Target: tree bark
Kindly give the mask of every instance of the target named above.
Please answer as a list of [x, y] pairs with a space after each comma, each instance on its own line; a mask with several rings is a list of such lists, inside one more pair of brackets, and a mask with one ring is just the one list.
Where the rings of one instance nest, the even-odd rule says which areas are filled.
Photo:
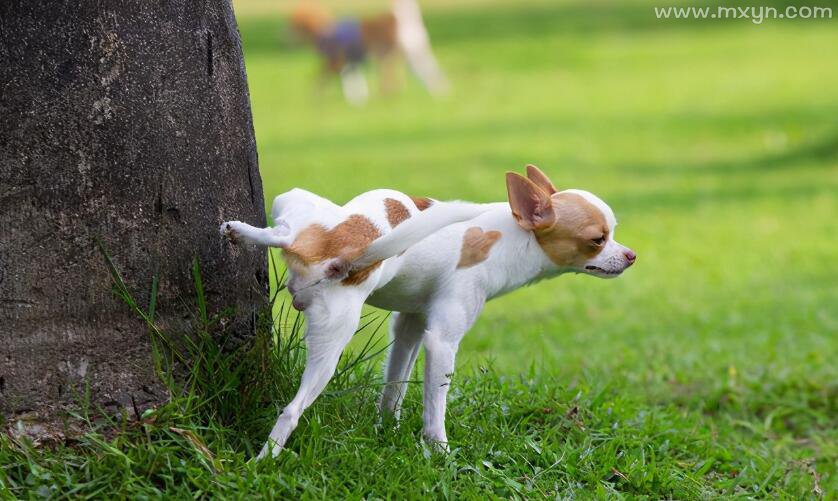
[[154, 374], [147, 331], [143, 322], [112, 294], [110, 275], [94, 241], [100, 238], [140, 304], [148, 305], [153, 275], [160, 277], [157, 317], [162, 326], [182, 325], [195, 296], [190, 270], [193, 257], [200, 259], [207, 299], [212, 308], [235, 307], [238, 330], [252, 330], [252, 317], [263, 302], [268, 284], [265, 253], [243, 247], [231, 247], [219, 237], [218, 227], [223, 220], [240, 219], [263, 226], [265, 214], [245, 73], [238, 31], [229, 0], [126, 0], [112, 3], [92, 0], [6, 0], [0, 4], [0, 412], [9, 424], [21, 418], [44, 423], [57, 422], [62, 410], [74, 405], [88, 386], [95, 405], [132, 410], [165, 400], [166, 394]]

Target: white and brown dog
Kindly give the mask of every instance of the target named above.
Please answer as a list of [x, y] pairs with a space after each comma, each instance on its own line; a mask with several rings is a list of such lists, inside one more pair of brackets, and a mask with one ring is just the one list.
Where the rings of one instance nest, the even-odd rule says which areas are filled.
[[527, 178], [511, 172], [506, 175], [509, 202], [480, 204], [413, 198], [394, 190], [376, 190], [361, 194], [342, 207], [298, 188], [276, 197], [271, 213], [277, 226], [261, 229], [236, 221], [222, 223], [221, 232], [234, 240], [281, 248], [290, 272], [288, 286], [295, 307], [306, 315], [307, 362], [296, 397], [283, 409], [260, 456], [278, 453], [295, 427], [302, 412], [313, 403], [333, 375], [340, 355], [358, 326], [363, 303], [395, 312], [391, 324], [392, 343], [385, 372], [385, 383], [380, 402], [381, 411], [398, 417], [402, 399], [421, 344], [425, 349], [423, 433], [427, 440], [448, 447], [444, 422], [447, 395], [459, 342], [476, 319], [486, 301], [532, 282], [569, 272], [584, 273], [603, 278], [615, 278], [635, 262], [636, 254], [614, 240], [616, 220], [610, 207], [593, 194], [578, 190], [558, 191], [546, 176], [534, 166], [527, 166]]

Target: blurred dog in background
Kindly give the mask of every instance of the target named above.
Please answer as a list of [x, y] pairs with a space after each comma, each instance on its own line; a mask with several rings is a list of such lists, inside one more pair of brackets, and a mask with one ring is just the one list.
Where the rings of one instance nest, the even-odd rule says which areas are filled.
[[376, 61], [382, 93], [388, 93], [395, 89], [397, 81], [396, 72], [399, 59], [403, 58], [410, 69], [429, 92], [436, 96], [444, 94], [448, 88], [448, 83], [432, 51], [428, 34], [424, 24], [417, 0], [392, 0], [391, 11], [372, 17], [335, 19], [327, 9], [311, 0], [305, 0], [297, 5], [291, 16], [291, 25], [294, 31], [317, 50], [324, 62], [323, 73], [324, 79], [340, 78], [344, 95], [348, 102], [358, 105], [365, 103], [370, 95], [362, 66], [368, 58]]

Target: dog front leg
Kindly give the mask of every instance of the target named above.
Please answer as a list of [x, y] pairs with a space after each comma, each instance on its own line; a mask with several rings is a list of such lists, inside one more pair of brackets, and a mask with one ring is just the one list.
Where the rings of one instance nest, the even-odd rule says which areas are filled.
[[481, 299], [473, 304], [456, 304], [433, 309], [423, 339], [425, 350], [423, 434], [426, 440], [446, 451], [449, 450], [445, 424], [446, 402], [455, 367], [455, 359], [459, 344], [463, 336], [473, 323], [483, 304]]
[[313, 403], [323, 390], [333, 375], [342, 352], [357, 328], [364, 299], [356, 290], [340, 286], [334, 286], [345, 290], [334, 293], [325, 293], [305, 312], [307, 323], [305, 337], [307, 348], [307, 358], [299, 389], [294, 398], [282, 411], [257, 459], [271, 455], [276, 456], [284, 445], [292, 431], [296, 428], [302, 412]]
[[449, 447], [445, 426], [446, 401], [454, 370], [456, 353], [460, 340], [437, 330], [428, 330], [425, 334], [424, 344], [425, 348], [424, 399], [423, 422], [423, 435], [427, 441], [447, 451]]

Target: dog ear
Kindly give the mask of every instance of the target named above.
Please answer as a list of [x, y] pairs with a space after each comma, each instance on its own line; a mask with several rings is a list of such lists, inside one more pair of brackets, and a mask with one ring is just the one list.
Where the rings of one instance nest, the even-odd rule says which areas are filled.
[[549, 194], [530, 180], [516, 173], [508, 172], [506, 178], [509, 201], [513, 215], [519, 225], [526, 230], [532, 230], [548, 228], [555, 223], [556, 217]]
[[526, 167], [527, 178], [549, 194], [550, 196], [558, 191], [550, 180], [539, 168], [529, 163]]
[[342, 258], [335, 258], [327, 263], [324, 273], [327, 278], [335, 280], [340, 280], [344, 278], [349, 274], [350, 268], [350, 262]]

